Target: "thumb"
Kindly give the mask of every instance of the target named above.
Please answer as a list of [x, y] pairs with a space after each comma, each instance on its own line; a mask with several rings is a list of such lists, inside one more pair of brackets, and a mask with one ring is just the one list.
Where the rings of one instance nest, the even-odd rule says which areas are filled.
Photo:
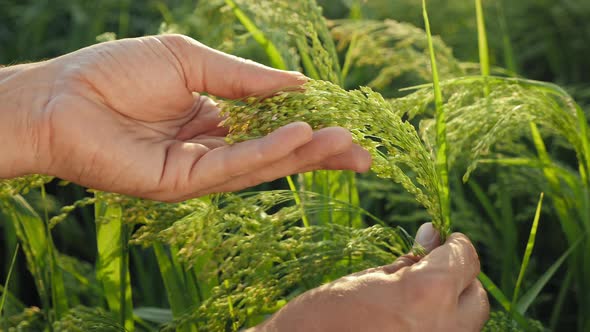
[[416, 243], [423, 247], [428, 253], [433, 250], [440, 245], [440, 235], [438, 231], [434, 228], [431, 222], [425, 223], [421, 225], [417, 232], [415, 239]]
[[252, 95], [258, 95], [286, 88], [300, 85], [306, 82], [307, 78], [302, 73], [279, 70], [248, 60], [224, 53], [209, 47], [189, 37], [181, 35], [162, 35], [157, 37], [173, 54], [178, 60], [183, 70], [188, 90], [195, 92], [205, 92], [219, 97], [232, 99], [241, 98]]
[[[415, 239], [416, 243], [423, 247], [428, 253], [440, 245], [440, 236], [439, 232], [434, 229], [433, 225], [429, 222], [421, 225], [417, 232]], [[410, 253], [398, 258], [391, 264], [384, 267], [384, 272], [391, 274], [396, 272], [404, 267], [410, 266], [419, 261], [423, 257], [416, 256]]]

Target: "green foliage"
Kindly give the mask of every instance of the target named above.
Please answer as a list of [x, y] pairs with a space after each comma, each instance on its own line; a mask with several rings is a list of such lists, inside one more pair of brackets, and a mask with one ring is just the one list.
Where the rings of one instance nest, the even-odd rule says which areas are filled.
[[[389, 86], [397, 79], [406, 75], [413, 75], [417, 81], [421, 83], [430, 81], [432, 77], [427, 41], [427, 37], [425, 31], [411, 24], [388, 19], [383, 21], [371, 20], [336, 20], [331, 30], [333, 36], [337, 42], [337, 47], [339, 51], [347, 50], [348, 66], [357, 70], [366, 70], [370, 68], [377, 68], [377, 74], [366, 84], [370, 87], [382, 91], [389, 92]], [[451, 50], [439, 37], [435, 37], [433, 41], [436, 49], [436, 58], [442, 78], [450, 78], [464, 75], [464, 70], [453, 55]]]
[[[378, 226], [358, 229], [336, 224], [305, 227], [300, 226], [301, 208], [292, 204], [293, 196], [291, 191], [272, 191], [245, 195], [227, 195], [204, 210], [198, 211], [178, 221], [159, 235], [159, 240], [179, 249], [179, 257], [190, 266], [196, 265], [204, 254], [208, 259], [197, 272], [201, 279], [216, 277], [224, 281], [211, 289], [211, 294], [193, 311], [180, 321], [195, 321], [202, 330], [220, 330], [228, 322], [238, 326], [249, 325], [260, 320], [265, 314], [276, 310], [284, 304], [284, 299], [293, 297], [306, 290], [319, 285], [327, 278], [332, 279], [348, 273], [351, 268], [355, 271], [371, 266], [385, 264], [407, 250], [396, 231]], [[300, 193], [307, 203], [305, 211], [309, 216], [330, 209], [345, 211], [359, 208], [332, 201], [328, 205], [315, 193]], [[290, 204], [275, 211], [276, 207]], [[330, 234], [330, 238], [324, 238], [323, 234]]]
[[[67, 310], [68, 306], [62, 274], [57, 268], [57, 259], [53, 242], [45, 224], [41, 218], [32, 208], [21, 195], [16, 195], [0, 201], [0, 206], [3, 212], [10, 220], [22, 245], [23, 250], [27, 259], [29, 271], [33, 274], [37, 288], [43, 302], [47, 317], [50, 322], [56, 318], [59, 319], [63, 313]], [[49, 307], [53, 308], [53, 312], [49, 312]]]
[[[171, 205], [107, 193], [91, 192], [92, 197], [70, 184], [76, 194], [70, 196], [49, 177], [36, 175], [0, 181], [2, 256], [8, 263], [18, 238], [41, 301], [41, 309], [31, 306], [31, 293], [19, 255], [8, 293], [0, 330], [38, 331], [51, 327], [55, 330], [118, 331], [134, 322], [135, 330], [155, 330], [158, 323], [179, 331], [235, 330], [256, 324], [301, 292], [356, 270], [389, 262], [412, 247], [412, 239], [391, 227], [403, 222], [411, 228], [431, 218], [442, 229], [444, 214], [451, 214], [454, 227], [467, 233], [478, 245], [485, 273], [500, 280], [497, 288], [490, 278], [484, 279], [489, 291], [510, 314], [494, 313], [484, 331], [517, 331], [519, 325], [540, 327], [540, 323], [522, 317], [552, 311], [551, 324], [565, 330], [587, 331], [590, 326], [586, 313], [590, 307], [590, 265], [586, 256], [590, 243], [583, 235], [590, 232], [590, 148], [585, 111], [561, 87], [526, 79], [488, 76], [499, 72], [559, 82], [584, 106], [590, 99], [584, 73], [588, 72], [588, 3], [584, 1], [427, 1], [434, 34], [430, 49], [418, 0], [320, 1], [324, 10], [313, 1], [239, 0], [135, 2], [131, 1], [71, 2], [65, 0], [10, 3], [1, 1], [0, 63], [51, 57], [99, 41], [157, 32], [182, 32], [211, 46], [285, 69], [303, 71], [313, 79], [300, 90], [269, 91], [267, 97], [222, 102], [235, 141], [261, 136], [295, 119], [308, 121], [316, 128], [340, 124], [352, 131], [355, 141], [372, 151], [375, 174], [395, 181], [384, 181], [370, 174], [357, 180], [351, 173], [318, 172], [300, 177], [298, 191], [272, 191], [219, 195]], [[523, 251], [536, 198], [541, 190], [547, 194], [534, 255], [525, 257], [529, 262], [526, 277], [516, 278], [521, 259], [513, 253]], [[442, 213], [440, 164], [441, 141], [440, 120], [445, 116], [451, 211]], [[79, 229], [98, 239], [98, 248], [70, 247], [61, 230]], [[522, 289], [516, 305], [505, 297], [517, 285]], [[437, 84], [417, 86], [431, 81], [435, 62], [441, 79]], [[151, 304], [172, 309], [132, 310], [145, 305], [150, 297]], [[559, 267], [567, 265], [567, 281], [560, 283]], [[56, 198], [39, 194], [46, 183]], [[475, 72], [478, 57], [483, 76], [464, 76]], [[91, 257], [75, 258], [80, 251], [92, 252]], [[283, 187], [278, 182], [263, 189]], [[492, 66], [507, 65], [508, 72]], [[35, 212], [45, 210], [45, 219]], [[338, 19], [326, 20], [322, 14]]]
[[[130, 242], [137, 245], [154, 246], [169, 295], [175, 319], [172, 327], [181, 329], [194, 322], [201, 330], [221, 330], [229, 322], [237, 326], [252, 325], [284, 304], [284, 300], [336, 277], [372, 266], [385, 264], [401, 254], [408, 251], [413, 243], [407, 245], [396, 230], [379, 226], [358, 228], [336, 223], [319, 226], [301, 227], [302, 210], [295, 203], [292, 191], [266, 191], [239, 195], [227, 194], [211, 200], [197, 199], [177, 204], [163, 204], [108, 194], [100, 197], [102, 204], [116, 202], [122, 209], [125, 223], [141, 225]], [[299, 192], [306, 204], [305, 213], [311, 216], [329, 211], [340, 212], [351, 212], [373, 218], [368, 212], [343, 202], [328, 200], [312, 192]], [[198, 301], [194, 302], [180, 294], [188, 284], [187, 273], [198, 280]], [[176, 249], [180, 262], [170, 262], [162, 247], [164, 244]], [[211, 284], [211, 280], [223, 280], [223, 282]]]
[[47, 325], [42, 313], [40, 309], [36, 307], [25, 308], [21, 313], [6, 318], [3, 322], [2, 326], [0, 326], [0, 331], [5, 332], [32, 332], [43, 331]]
[[116, 204], [107, 205], [98, 200], [95, 206], [96, 225], [98, 257], [96, 270], [97, 280], [102, 284], [104, 296], [107, 302], [110, 311], [117, 315], [118, 321], [121, 326], [130, 331], [134, 331], [134, 323], [132, 315], [133, 306], [132, 302], [128, 261], [128, 239], [130, 230], [127, 225], [122, 221], [122, 208]]
[[[511, 156], [510, 151], [519, 144], [519, 139], [527, 130], [531, 121], [542, 127], [545, 133], [565, 138], [575, 152], [584, 168], [586, 161], [584, 143], [588, 138], [583, 134], [575, 103], [571, 97], [558, 87], [547, 83], [511, 78], [474, 76], [449, 80], [441, 83], [444, 94], [444, 106], [447, 110], [447, 137], [449, 141], [449, 159], [450, 165], [462, 157], [464, 161], [469, 161], [465, 181], [476, 167], [482, 157], [490, 156], [492, 147], [500, 148], [503, 154], [497, 156]], [[392, 103], [405, 110], [405, 114], [411, 118], [430, 111], [430, 105], [434, 98], [431, 88], [425, 88], [399, 100], [393, 100]], [[421, 123], [424, 140], [432, 146], [435, 135], [431, 120], [426, 120]], [[486, 97], [483, 92], [486, 85], [491, 89], [490, 94]], [[521, 151], [517, 146], [516, 152]]]

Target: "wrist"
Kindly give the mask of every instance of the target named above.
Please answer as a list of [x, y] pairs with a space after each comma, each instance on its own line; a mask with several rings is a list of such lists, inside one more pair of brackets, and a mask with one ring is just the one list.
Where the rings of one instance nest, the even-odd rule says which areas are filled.
[[44, 137], [40, 136], [43, 119], [43, 110], [49, 101], [53, 82], [45, 63], [33, 63], [0, 68], [0, 140], [2, 144], [0, 152], [0, 178], [9, 178], [36, 173], [44, 173], [44, 152], [41, 147]]

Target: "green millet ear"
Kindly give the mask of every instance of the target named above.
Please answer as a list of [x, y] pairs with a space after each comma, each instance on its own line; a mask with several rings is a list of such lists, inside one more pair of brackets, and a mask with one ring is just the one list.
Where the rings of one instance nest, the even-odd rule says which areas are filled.
[[425, 146], [412, 124], [401, 119], [399, 110], [395, 110], [392, 103], [388, 102], [380, 95], [369, 88], [347, 91], [330, 82], [317, 80], [311, 80], [303, 85], [303, 91], [292, 91], [280, 92], [269, 98], [247, 99], [243, 101], [228, 101], [220, 104], [223, 116], [227, 117], [223, 124], [229, 129], [228, 142], [233, 143], [263, 136], [282, 126], [295, 121], [303, 121], [308, 123], [315, 129], [333, 126], [341, 126], [352, 132], [353, 140], [371, 153], [373, 160], [372, 170], [380, 177], [390, 179], [400, 184], [418, 200], [429, 212], [436, 227], [443, 231], [437, 189], [438, 178], [435, 169], [433, 156]]

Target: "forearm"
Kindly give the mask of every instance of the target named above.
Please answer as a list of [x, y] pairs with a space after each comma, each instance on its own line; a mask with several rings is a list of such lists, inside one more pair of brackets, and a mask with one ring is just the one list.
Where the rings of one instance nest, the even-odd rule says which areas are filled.
[[50, 87], [52, 83], [47, 77], [42, 63], [34, 63], [0, 68], [0, 178], [9, 178], [41, 171], [40, 152], [38, 148], [40, 137], [38, 128], [42, 117], [42, 111], [49, 99]]

